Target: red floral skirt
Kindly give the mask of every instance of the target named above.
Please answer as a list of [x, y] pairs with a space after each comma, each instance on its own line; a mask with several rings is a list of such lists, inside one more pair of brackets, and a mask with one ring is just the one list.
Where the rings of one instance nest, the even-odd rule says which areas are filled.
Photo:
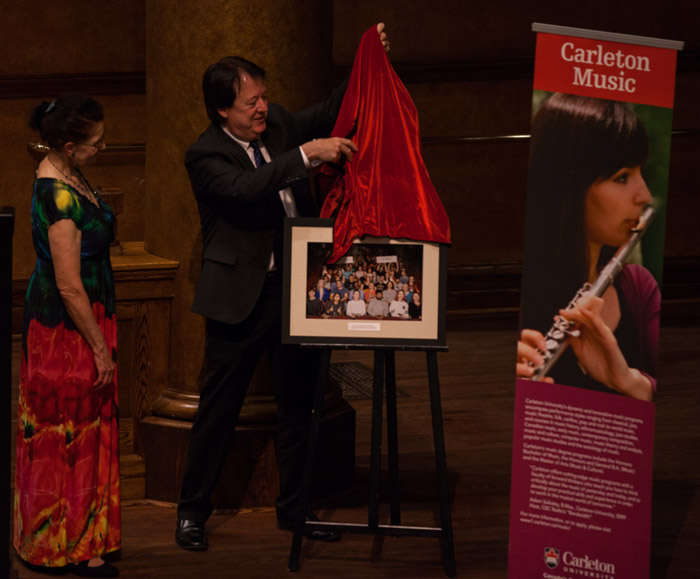
[[[100, 556], [120, 548], [121, 538], [120, 519], [117, 378], [110, 386], [97, 391], [93, 386], [97, 374], [91, 349], [77, 330], [65, 328], [63, 324], [49, 328], [32, 319], [26, 331], [25, 349], [21, 362], [18, 431], [16, 451], [14, 545], [22, 559], [36, 565], [59, 567]], [[110, 351], [116, 352], [116, 317], [105, 317], [103, 305], [93, 303], [93, 311]]]

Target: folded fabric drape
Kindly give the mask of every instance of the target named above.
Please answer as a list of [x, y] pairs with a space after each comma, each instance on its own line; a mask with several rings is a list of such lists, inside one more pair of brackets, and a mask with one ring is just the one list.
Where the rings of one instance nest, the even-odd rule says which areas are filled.
[[354, 239], [366, 235], [445, 243], [450, 243], [450, 229], [448, 216], [433, 186], [422, 158], [417, 111], [407, 90], [390, 64], [375, 27], [364, 33], [355, 58], [349, 84], [331, 136], [351, 138], [359, 148], [351, 162], [346, 162], [340, 167], [325, 164], [320, 171], [319, 187], [327, 193], [321, 213], [322, 218], [335, 216], [334, 233], [334, 250], [329, 262], [334, 262], [346, 253]]

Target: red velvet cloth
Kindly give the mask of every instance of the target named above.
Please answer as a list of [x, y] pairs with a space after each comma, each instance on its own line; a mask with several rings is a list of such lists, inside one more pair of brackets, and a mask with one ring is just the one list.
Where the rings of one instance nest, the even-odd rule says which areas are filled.
[[346, 253], [354, 239], [367, 235], [444, 243], [450, 243], [450, 229], [447, 214], [431, 182], [422, 158], [417, 110], [407, 91], [390, 64], [375, 27], [363, 35], [354, 63], [349, 84], [331, 136], [351, 138], [359, 148], [351, 162], [345, 162], [339, 175], [338, 168], [324, 164], [320, 174], [334, 178], [321, 212], [322, 217], [336, 216], [334, 228], [334, 250], [329, 262], [334, 262]]

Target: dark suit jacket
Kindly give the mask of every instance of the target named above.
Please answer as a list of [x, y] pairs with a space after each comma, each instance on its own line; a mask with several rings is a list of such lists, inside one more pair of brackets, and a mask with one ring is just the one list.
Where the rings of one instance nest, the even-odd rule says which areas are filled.
[[266, 132], [261, 137], [273, 161], [256, 169], [245, 151], [217, 125], [212, 124], [186, 152], [185, 163], [199, 209], [203, 244], [202, 267], [191, 311], [211, 319], [230, 324], [241, 322], [252, 312], [264, 284], [276, 235], [280, 237], [284, 215], [278, 191], [291, 186], [300, 216], [317, 216], [317, 208], [309, 190], [307, 173], [299, 147], [302, 143], [329, 135], [338, 113], [347, 83], [347, 79], [328, 100], [298, 113], [289, 113], [279, 105], [269, 104]]

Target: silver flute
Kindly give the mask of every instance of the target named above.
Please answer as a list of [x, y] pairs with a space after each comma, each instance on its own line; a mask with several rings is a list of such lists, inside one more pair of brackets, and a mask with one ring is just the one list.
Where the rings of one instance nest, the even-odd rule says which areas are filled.
[[[630, 237], [616, 252], [602, 270], [593, 284], [586, 282], [576, 293], [565, 309], [572, 309], [583, 296], [601, 297], [606, 290], [613, 282], [625, 264], [630, 255], [653, 220], [656, 214], [655, 209], [649, 204], [643, 211], [636, 225], [630, 231]], [[537, 368], [530, 380], [543, 380], [565, 350], [570, 337], [578, 337], [580, 333], [575, 324], [558, 315], [554, 323], [545, 336], [546, 351], [537, 349], [545, 361]]]

